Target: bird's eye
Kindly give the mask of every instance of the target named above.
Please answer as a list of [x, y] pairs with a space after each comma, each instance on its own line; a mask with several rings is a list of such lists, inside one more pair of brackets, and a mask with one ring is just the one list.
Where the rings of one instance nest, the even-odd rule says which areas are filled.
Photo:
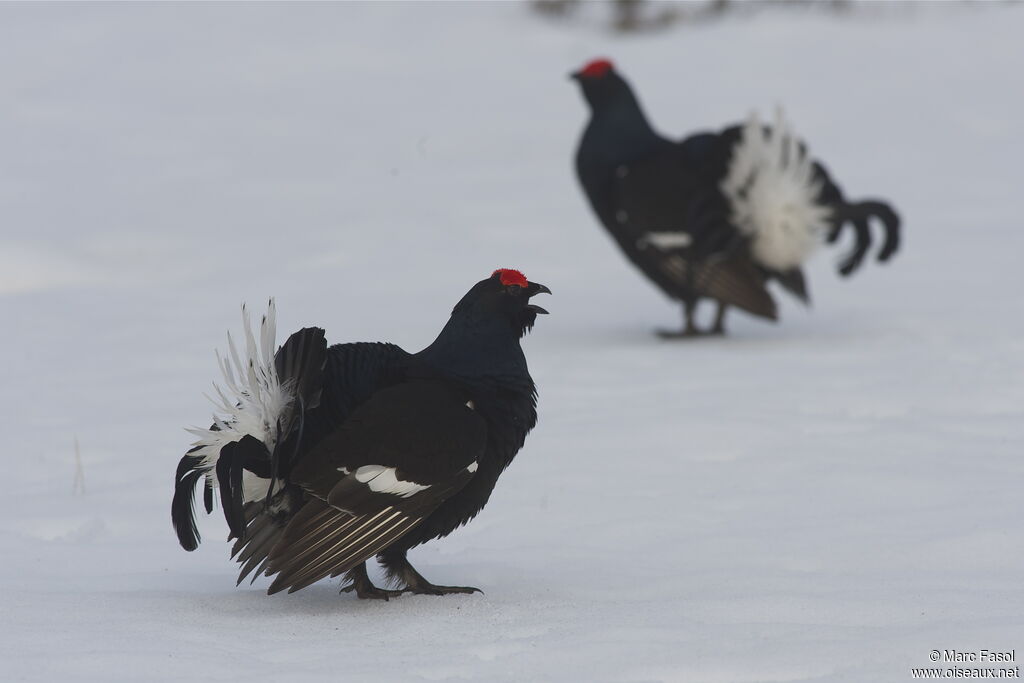
[[511, 294], [518, 295], [523, 291], [523, 287], [516, 285], [506, 285], [506, 291]]

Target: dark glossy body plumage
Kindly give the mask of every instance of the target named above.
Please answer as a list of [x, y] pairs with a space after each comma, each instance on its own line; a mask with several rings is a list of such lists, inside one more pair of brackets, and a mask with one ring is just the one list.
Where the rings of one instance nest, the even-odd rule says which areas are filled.
[[810, 158], [805, 147], [779, 118], [772, 127], [753, 121], [716, 132], [700, 132], [677, 142], [662, 137], [651, 128], [632, 89], [607, 60], [596, 60], [575, 74], [592, 113], [580, 141], [575, 160], [577, 176], [596, 215], [629, 260], [669, 296], [684, 303], [685, 325], [680, 337], [699, 333], [693, 318], [695, 306], [704, 297], [720, 304], [712, 332], [722, 333], [725, 308], [732, 305], [759, 317], [776, 320], [777, 307], [765, 284], [774, 279], [802, 301], [809, 298], [801, 266], [817, 241], [836, 241], [844, 225], [854, 228], [857, 244], [839, 267], [844, 276], [857, 269], [871, 246], [870, 219], [881, 221], [886, 235], [877, 259], [887, 261], [899, 246], [899, 218], [889, 205], [880, 201], [848, 202], [821, 163]]
[[[513, 271], [500, 270], [466, 294], [433, 344], [413, 355], [392, 344], [361, 343], [326, 346], [322, 329], [307, 328], [292, 335], [264, 368], [272, 365], [277, 373], [265, 382], [258, 362], [233, 411], [210, 430], [197, 430], [200, 440], [179, 465], [171, 514], [182, 546], [192, 550], [199, 543], [193, 512], [193, 487], [202, 479], [217, 483], [234, 543], [233, 554], [242, 565], [239, 582], [249, 575], [276, 575], [269, 592], [297, 590], [325, 577], [346, 574], [349, 588], [363, 597], [385, 598], [400, 593], [374, 587], [367, 577], [364, 561], [378, 555], [392, 579], [408, 591], [438, 594], [476, 589], [430, 585], [407, 561], [405, 552], [418, 544], [444, 536], [473, 518], [486, 504], [501, 472], [510, 464], [536, 422], [536, 392], [519, 341], [543, 309], [528, 302], [531, 296], [548, 290]], [[207, 512], [212, 509], [212, 487], [207, 486]], [[252, 408], [252, 396], [262, 397], [262, 407]], [[229, 387], [239, 382], [225, 373]], [[282, 386], [283, 401], [273, 393]]]

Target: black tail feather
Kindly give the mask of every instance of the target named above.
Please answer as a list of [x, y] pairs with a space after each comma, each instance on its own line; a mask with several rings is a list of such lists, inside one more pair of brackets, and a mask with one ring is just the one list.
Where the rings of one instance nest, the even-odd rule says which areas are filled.
[[[248, 525], [255, 513], [247, 512], [243, 492], [244, 470], [273, 481], [286, 477], [292, 461], [301, 448], [305, 411], [319, 406], [323, 384], [323, 376], [327, 358], [327, 346], [323, 330], [319, 328], [304, 328], [290, 336], [275, 355], [275, 368], [282, 384], [288, 383], [295, 398], [290, 410], [286, 411], [277, 425], [280, 437], [272, 454], [259, 439], [249, 435], [223, 446], [218, 456], [215, 472], [202, 467], [204, 456], [185, 454], [177, 468], [172, 506], [172, 521], [180, 544], [188, 551], [196, 549], [200, 541], [195, 516], [194, 488], [208, 474], [216, 474], [224, 514], [231, 533], [230, 538], [237, 538], [244, 543]], [[203, 507], [209, 514], [215, 505], [213, 487], [204, 487]]]
[[217, 477], [225, 517], [231, 533], [229, 538], [243, 538], [247, 521], [244, 510], [243, 481], [243, 472], [247, 470], [263, 478], [269, 478], [269, 455], [265, 446], [261, 441], [250, 435], [246, 435], [240, 440], [226, 444], [220, 451], [216, 468]]
[[851, 252], [841, 259], [839, 271], [843, 276], [849, 276], [860, 266], [871, 245], [872, 239], [867, 217], [859, 213], [852, 213], [849, 220], [855, 230], [856, 242]]
[[307, 409], [312, 409], [319, 405], [323, 381], [323, 369], [326, 363], [327, 347], [324, 330], [316, 327], [302, 329], [292, 334], [281, 347], [275, 356], [275, 365], [278, 376], [282, 382], [291, 381], [295, 395], [302, 398]]
[[837, 240], [844, 225], [851, 224], [855, 232], [855, 243], [852, 251], [840, 260], [839, 272], [844, 276], [848, 276], [858, 269], [871, 246], [872, 240], [869, 221], [873, 218], [881, 222], [884, 229], [882, 246], [877, 255], [878, 262], [886, 262], [899, 250], [901, 236], [900, 232], [901, 224], [900, 217], [888, 203], [876, 199], [852, 203], [842, 203], [835, 207], [832, 222], [832, 228], [826, 240], [831, 243]]
[[302, 329], [292, 334], [278, 351], [275, 357], [275, 366], [281, 383], [290, 383], [295, 398], [291, 410], [286, 416], [286, 420], [278, 423], [278, 430], [282, 437], [275, 446], [270, 461], [270, 469], [273, 481], [277, 480], [282, 472], [287, 473], [302, 444], [305, 413], [319, 406], [322, 392], [324, 372], [327, 356], [327, 347], [324, 329], [313, 327]]
[[875, 200], [861, 201], [859, 205], [866, 214], [871, 215], [881, 221], [884, 227], [884, 240], [877, 257], [878, 262], [887, 262], [899, 249], [901, 237], [901, 219], [892, 206], [884, 202]]
[[[194, 499], [195, 487], [205, 475], [205, 471], [199, 467], [204, 459], [200, 456], [186, 455], [180, 460], [175, 477], [175, 488], [171, 508], [172, 522], [180, 544], [186, 551], [192, 551], [197, 548], [201, 539], [197, 528], [194, 507]], [[212, 490], [205, 486], [204, 501], [209, 500], [207, 507], [208, 512], [212, 503]]]
[[231, 470], [234, 459], [235, 441], [225, 445], [221, 450], [218, 457], [216, 468], [216, 473], [223, 512], [231, 533], [230, 537], [239, 537], [244, 526], [240, 526], [235, 515], [235, 508], [234, 501], [235, 497], [240, 503], [242, 498], [242, 491], [232, 491], [232, 484]]

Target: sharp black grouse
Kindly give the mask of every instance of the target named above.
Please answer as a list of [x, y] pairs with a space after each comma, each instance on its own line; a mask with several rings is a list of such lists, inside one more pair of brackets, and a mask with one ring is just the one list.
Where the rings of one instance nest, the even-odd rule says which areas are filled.
[[693, 317], [700, 298], [714, 299], [719, 305], [711, 333], [722, 333], [726, 308], [732, 306], [774, 321], [778, 310], [765, 285], [773, 279], [806, 303], [809, 299], [802, 266], [820, 240], [835, 241], [844, 225], [852, 226], [856, 237], [854, 250], [842, 260], [839, 271], [846, 276], [858, 268], [871, 245], [870, 221], [877, 218], [884, 226], [884, 239], [877, 260], [886, 262], [899, 248], [900, 219], [890, 205], [878, 200], [848, 202], [822, 164], [811, 158], [804, 143], [795, 136], [779, 112], [773, 126], [762, 126], [756, 117], [718, 132], [700, 132], [678, 142], [665, 139], [651, 128], [630, 86], [606, 59], [597, 59], [573, 74], [592, 112], [576, 153], [576, 171], [594, 212], [631, 261], [669, 296], [683, 302], [684, 329], [662, 336], [689, 336], [701, 333]]
[[[242, 565], [238, 580], [276, 574], [268, 592], [296, 591], [321, 579], [345, 574], [347, 591], [354, 590], [360, 598], [386, 598], [405, 592], [439, 594], [473, 592], [475, 588], [432, 585], [412, 567], [405, 555], [414, 546], [448, 534], [474, 517], [485, 506], [501, 472], [509, 465], [536, 422], [536, 391], [519, 341], [545, 309], [530, 303], [531, 296], [551, 291], [514, 270], [501, 269], [469, 289], [434, 342], [414, 355], [388, 343], [352, 343], [327, 346], [322, 328], [305, 328], [295, 333], [274, 353], [275, 313], [273, 300], [256, 338], [243, 309], [246, 348], [241, 353], [229, 336], [230, 357], [219, 361], [226, 389], [217, 388], [219, 413], [209, 429], [190, 430], [199, 438], [177, 466], [171, 518], [183, 548], [193, 551], [200, 542], [193, 508], [195, 485], [204, 480], [204, 505], [211, 513], [217, 488], [233, 544], [232, 555]], [[399, 590], [380, 589], [370, 582], [364, 562], [376, 556]]]

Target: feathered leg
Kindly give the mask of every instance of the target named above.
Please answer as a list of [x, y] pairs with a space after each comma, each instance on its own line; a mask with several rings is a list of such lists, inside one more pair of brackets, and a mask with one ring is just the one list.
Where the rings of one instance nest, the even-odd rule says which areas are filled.
[[700, 334], [701, 332], [697, 326], [695, 318], [696, 313], [697, 301], [693, 300], [684, 303], [684, 323], [683, 336], [695, 336]]
[[683, 328], [680, 330], [657, 330], [657, 335], [664, 339], [676, 339], [696, 337], [704, 334], [696, 325], [695, 315], [697, 303], [697, 300], [685, 300], [683, 303]]
[[473, 587], [447, 586], [434, 585], [428, 581], [411, 565], [407, 559], [405, 551], [382, 553], [378, 558], [385, 569], [390, 580], [396, 585], [405, 585], [405, 590], [399, 592], [410, 592], [416, 594], [441, 595], [460, 593], [483, 593], [480, 589]]
[[354, 568], [346, 573], [345, 580], [352, 582], [341, 589], [341, 592], [356, 592], [358, 599], [382, 599], [387, 601], [392, 597], [397, 597], [406, 591], [400, 590], [391, 590], [379, 588], [372, 583], [368, 576], [365, 562], [359, 564]]
[[718, 302], [718, 306], [714, 322], [709, 334], [723, 335], [725, 334], [724, 321], [727, 305], [722, 302]]

